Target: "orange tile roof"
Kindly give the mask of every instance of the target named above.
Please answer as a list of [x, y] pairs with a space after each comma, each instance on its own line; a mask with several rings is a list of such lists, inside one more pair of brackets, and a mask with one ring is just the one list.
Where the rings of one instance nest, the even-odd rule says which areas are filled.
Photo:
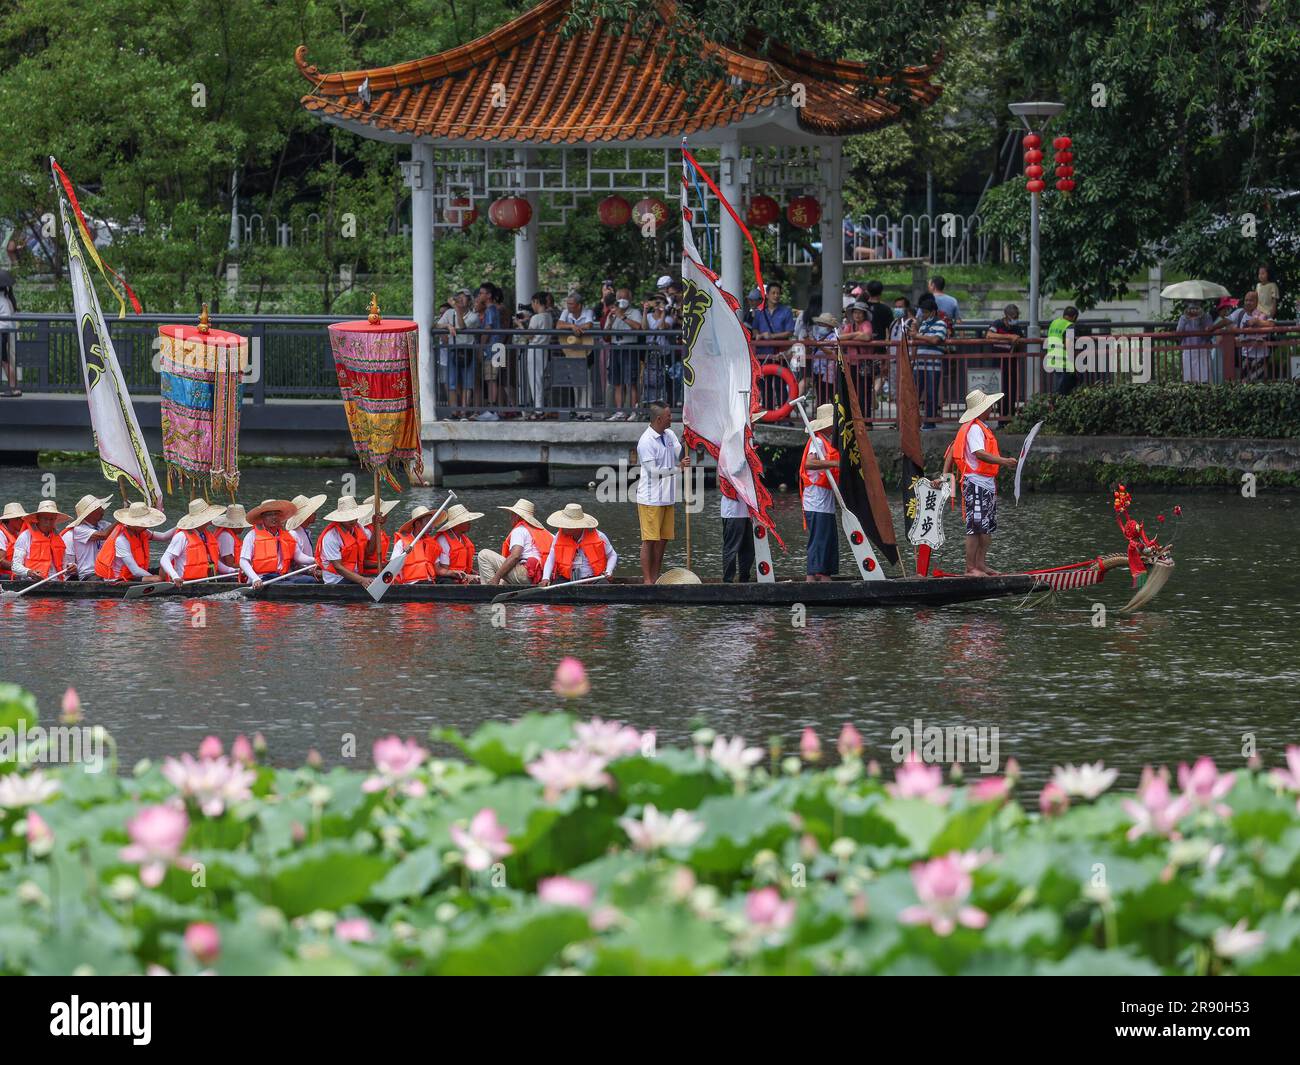
[[[545, 0], [514, 20], [469, 43], [426, 58], [368, 70], [323, 74], [306, 60], [306, 46], [299, 46], [294, 59], [314, 90], [301, 100], [306, 109], [327, 119], [357, 123], [404, 136], [466, 141], [521, 141], [558, 144], [677, 137], [729, 125], [789, 97], [796, 82], [806, 86], [806, 105], [795, 113], [800, 127], [814, 135], [839, 136], [864, 132], [892, 122], [901, 114], [898, 105], [858, 94], [862, 85], [884, 86], [888, 80], [873, 77], [864, 65], [841, 60], [824, 60], [774, 44], [758, 55], [759, 39], [751, 34], [743, 46], [707, 46], [741, 90], [739, 97], [721, 80], [702, 89], [694, 105], [688, 108], [686, 91], [662, 81], [669, 56], [660, 54], [659, 45], [667, 46], [666, 24], [679, 16], [671, 0], [660, 0], [657, 26], [647, 41], [605, 33], [603, 22], [565, 38], [561, 32], [569, 12], [569, 0]], [[934, 66], [907, 69], [902, 79], [914, 101], [932, 103], [941, 90], [929, 82]], [[493, 85], [505, 85], [505, 107], [493, 106]], [[635, 67], [625, 60], [634, 44], [642, 57]], [[371, 98], [367, 105], [357, 93], [368, 78]]]

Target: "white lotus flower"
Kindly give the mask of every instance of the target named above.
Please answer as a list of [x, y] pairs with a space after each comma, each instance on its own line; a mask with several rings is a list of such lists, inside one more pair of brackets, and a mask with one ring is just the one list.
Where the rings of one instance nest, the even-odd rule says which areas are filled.
[[720, 737], [715, 738], [710, 753], [710, 759], [735, 780], [744, 780], [752, 767], [762, 760], [764, 753], [761, 748], [753, 747], [745, 748], [743, 739], [737, 736], [728, 741]]
[[1252, 951], [1263, 945], [1267, 937], [1263, 931], [1247, 931], [1247, 921], [1243, 918], [1230, 928], [1225, 926], [1213, 934], [1213, 947], [1216, 954], [1224, 959], [1232, 959]]
[[1081, 797], [1091, 800], [1097, 798], [1113, 784], [1118, 775], [1118, 769], [1105, 769], [1103, 761], [1091, 765], [1084, 763], [1077, 768], [1068, 762], [1065, 767], [1054, 767], [1053, 782], [1070, 796]]
[[25, 775], [13, 772], [0, 776], [0, 807], [13, 808], [38, 805], [58, 792], [60, 788], [58, 781], [48, 778], [39, 769]]
[[625, 829], [636, 850], [648, 851], [669, 847], [687, 847], [696, 842], [705, 831], [705, 825], [686, 810], [677, 809], [669, 816], [662, 815], [653, 804], [646, 804], [640, 821], [629, 817], [619, 818], [619, 824]]

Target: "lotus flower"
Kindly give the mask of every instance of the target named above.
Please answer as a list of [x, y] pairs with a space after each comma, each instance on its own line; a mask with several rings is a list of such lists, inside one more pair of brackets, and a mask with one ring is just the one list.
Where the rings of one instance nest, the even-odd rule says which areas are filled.
[[1174, 517], [1181, 517], [1182, 509], [1180, 505], [1176, 505], [1173, 509]]
[[79, 696], [75, 688], [69, 686], [63, 695], [61, 707], [61, 723], [71, 725], [78, 724], [82, 719], [82, 708]]
[[[579, 723], [574, 726], [577, 737], [576, 748], [610, 761], [637, 754], [641, 751], [642, 737], [635, 729], [620, 722], [606, 722], [599, 718], [594, 718], [588, 723]], [[654, 732], [647, 732], [645, 736], [653, 738]]]
[[815, 731], [810, 727], [806, 727], [801, 734], [800, 747], [800, 754], [804, 761], [815, 762], [820, 760], [822, 753], [820, 740]]
[[250, 767], [255, 763], [254, 747], [245, 735], [239, 734], [232, 745], [232, 758], [237, 762]]
[[1154, 773], [1149, 765], [1143, 771], [1137, 794], [1137, 800], [1123, 799], [1123, 807], [1135, 820], [1126, 837], [1131, 841], [1148, 834], [1163, 837], [1176, 837], [1174, 830], [1179, 820], [1191, 810], [1191, 804], [1186, 797], [1172, 798], [1166, 773]]
[[208, 965], [215, 961], [220, 954], [221, 944], [220, 935], [215, 925], [207, 922], [193, 922], [187, 928], [183, 937], [186, 947], [201, 964]]
[[222, 756], [196, 760], [186, 752], [178, 759], [166, 758], [162, 770], [163, 775], [186, 798], [193, 799], [204, 814], [210, 817], [220, 817], [224, 812], [227, 804], [251, 799], [251, 786], [255, 780], [255, 774]]
[[1230, 817], [1232, 812], [1230, 807], [1218, 801], [1230, 791], [1235, 783], [1235, 772], [1219, 774], [1213, 759], [1203, 755], [1190, 769], [1185, 763], [1180, 763], [1178, 770], [1178, 782], [1184, 796], [1195, 808], [1213, 810], [1219, 817]]
[[1264, 944], [1267, 937], [1263, 931], [1247, 931], [1247, 921], [1243, 918], [1230, 928], [1225, 926], [1213, 933], [1213, 947], [1216, 954], [1222, 958], [1231, 960], [1255, 950]]
[[911, 866], [911, 875], [916, 892], [921, 904], [905, 908], [899, 914], [899, 920], [905, 924], [929, 925], [937, 935], [946, 936], [952, 933], [958, 924], [971, 928], [983, 928], [988, 922], [988, 915], [974, 906], [964, 905], [973, 888], [972, 878], [955, 855], [949, 855]]
[[850, 723], [846, 722], [843, 726], [837, 741], [837, 749], [841, 759], [847, 759], [851, 757], [859, 757], [863, 749], [863, 743], [862, 738], [857, 729]]
[[770, 886], [749, 892], [746, 897], [745, 915], [751, 925], [763, 931], [778, 931], [787, 927], [793, 922], [796, 903], [792, 900], [783, 900], [776, 888]]
[[528, 773], [544, 786], [544, 797], [547, 802], [553, 802], [565, 792], [575, 789], [595, 789], [612, 786], [612, 779], [605, 771], [607, 760], [583, 749], [559, 751], [549, 750], [543, 751], [540, 758], [526, 767]]
[[895, 783], [885, 785], [889, 794], [897, 798], [920, 798], [929, 802], [942, 805], [947, 802], [950, 790], [943, 786], [943, 773], [940, 766], [926, 766], [920, 759], [916, 752], [912, 750], [904, 762], [896, 771]]
[[423, 781], [413, 777], [428, 756], [428, 751], [420, 746], [415, 740], [403, 740], [391, 735], [375, 742], [372, 749], [373, 757], [378, 775], [367, 778], [361, 789], [368, 794], [383, 790], [399, 789], [409, 797], [416, 798], [426, 795], [427, 789]]
[[1078, 768], [1068, 762], [1065, 767], [1055, 767], [1053, 774], [1053, 782], [1070, 797], [1081, 797], [1093, 801], [1110, 787], [1118, 776], [1118, 770], [1105, 768], [1103, 762], [1099, 761], [1094, 764], [1081, 764]]
[[1069, 808], [1069, 798], [1065, 790], [1054, 781], [1049, 781], [1041, 791], [1039, 799], [1039, 808], [1043, 815], [1050, 816], [1062, 813]]
[[552, 877], [540, 881], [538, 885], [538, 896], [540, 900], [551, 905], [575, 908], [585, 910], [589, 909], [595, 897], [596, 890], [594, 885], [585, 881], [564, 877]]
[[495, 811], [489, 807], [478, 811], [470, 823], [468, 831], [455, 824], [449, 829], [452, 840], [461, 851], [465, 865], [469, 870], [480, 871], [486, 869], [497, 859], [510, 855], [514, 849], [506, 840], [507, 832], [499, 822]]
[[25, 834], [28, 846], [33, 854], [40, 855], [48, 853], [52, 847], [54, 840], [54, 834], [45, 821], [33, 808], [27, 812]]
[[1007, 777], [990, 776], [981, 778], [970, 786], [969, 793], [972, 800], [978, 802], [994, 801], [1003, 799], [1010, 793], [1011, 785], [1011, 780]]
[[140, 880], [147, 887], [157, 887], [162, 881], [167, 866], [180, 862], [179, 851], [189, 827], [189, 820], [184, 810], [165, 805], [156, 805], [141, 809], [126, 825], [131, 844], [120, 851], [121, 860], [140, 865]]
[[573, 657], [564, 657], [556, 668], [552, 684], [553, 691], [564, 698], [579, 698], [589, 693], [590, 685], [585, 668], [579, 660]]
[[215, 736], [208, 735], [201, 743], [198, 749], [198, 757], [201, 759], [215, 759], [222, 756], [224, 752], [223, 746], [219, 738]]
[[368, 920], [362, 917], [339, 920], [334, 928], [334, 934], [336, 938], [344, 942], [372, 942], [374, 938], [373, 928]]
[[667, 817], [661, 814], [653, 804], [646, 804], [640, 821], [629, 817], [620, 818], [618, 823], [623, 827], [637, 850], [648, 851], [671, 847], [690, 847], [704, 834], [705, 825], [689, 812], [679, 809]]
[[[1286, 750], [1287, 769], [1274, 769], [1271, 775], [1273, 780], [1279, 785], [1289, 791], [1300, 792], [1300, 745], [1289, 745]], [[1300, 810], [1300, 799], [1297, 799], [1297, 810]]]
[[745, 748], [743, 739], [738, 736], [726, 741], [720, 736], [714, 739], [709, 758], [734, 780], [743, 782], [751, 768], [762, 760], [764, 753], [762, 749], [755, 747]]
[[35, 770], [25, 775], [13, 772], [0, 776], [0, 808], [16, 808], [38, 805], [57, 793], [61, 789], [58, 781], [47, 777], [41, 770]]

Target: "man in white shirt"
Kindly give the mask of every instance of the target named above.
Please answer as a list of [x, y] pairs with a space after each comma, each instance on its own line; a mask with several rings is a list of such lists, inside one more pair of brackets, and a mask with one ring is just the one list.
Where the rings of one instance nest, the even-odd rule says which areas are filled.
[[201, 499], [190, 501], [187, 513], [176, 523], [176, 531], [160, 560], [160, 570], [164, 576], [178, 586], [190, 581], [210, 576], [236, 574], [237, 570], [232, 566], [222, 564], [220, 560], [217, 534], [212, 530], [212, 522], [223, 515], [225, 508], [211, 506]]
[[11, 500], [0, 513], [0, 579], [11, 579], [11, 563], [13, 551], [17, 538], [25, 528], [26, 512], [20, 503]]
[[465, 418], [466, 408], [471, 406], [475, 381], [473, 336], [461, 335], [462, 330], [478, 328], [481, 317], [471, 307], [472, 293], [467, 289], [461, 289], [452, 297], [451, 305], [439, 318], [438, 327], [447, 331], [449, 338], [446, 360], [446, 384], [448, 392], [448, 401], [453, 408], [452, 417]]
[[312, 497], [301, 495], [295, 496], [292, 501], [297, 509], [294, 516], [285, 521], [284, 528], [293, 533], [302, 552], [309, 555], [314, 555], [315, 548], [310, 531], [316, 520], [317, 513], [327, 500], [327, 495], [322, 493]]
[[482, 583], [499, 584], [533, 585], [540, 581], [545, 558], [549, 553], [554, 537], [536, 517], [534, 505], [530, 500], [521, 498], [512, 506], [498, 508], [512, 513], [515, 521], [499, 552], [485, 548], [478, 551], [477, 566]]
[[638, 404], [639, 369], [641, 345], [644, 339], [634, 333], [645, 328], [643, 318], [637, 309], [631, 306], [631, 290], [620, 287], [617, 291], [615, 307], [610, 311], [607, 327], [611, 333], [610, 346], [610, 377], [613, 384], [613, 400], [616, 411], [608, 417], [610, 421], [628, 420]]
[[[297, 511], [289, 500], [267, 500], [247, 515], [255, 527], [244, 536], [240, 557], [240, 570], [253, 588], [258, 588], [266, 580], [276, 579], [296, 569], [315, 567], [315, 559], [301, 551], [294, 536], [283, 528], [283, 522]], [[284, 578], [286, 583], [314, 583], [314, 576], [301, 574], [295, 577]]]
[[607, 536], [598, 529], [598, 521], [594, 516], [585, 514], [580, 504], [571, 503], [548, 517], [548, 524], [558, 530], [551, 545], [542, 572], [541, 586], [577, 581], [599, 576], [611, 577], [617, 563], [618, 556]]
[[358, 505], [352, 496], [341, 496], [335, 510], [325, 515], [326, 527], [317, 544], [316, 555], [325, 584], [341, 584], [344, 580], [364, 586], [370, 582], [361, 572], [371, 533], [369, 521], [373, 516], [373, 505]]
[[218, 552], [219, 561], [228, 567], [238, 569], [237, 559], [239, 539], [236, 533], [253, 528], [246, 518], [245, 508], [241, 504], [233, 503], [226, 507], [222, 515], [212, 521], [217, 532]]
[[38, 506], [37, 510], [26, 515], [29, 523], [18, 536], [14, 546], [11, 565], [14, 578], [39, 581], [51, 578], [62, 581], [75, 572], [75, 563], [67, 555], [65, 541], [55, 533], [55, 526], [60, 519], [67, 521], [71, 517], [59, 511], [53, 500], [45, 499]]
[[75, 563], [77, 580], [91, 580], [95, 578], [95, 561], [100, 548], [112, 527], [112, 523], [104, 520], [105, 509], [113, 497], [97, 497], [85, 494], [78, 502], [75, 509], [75, 519], [63, 529], [62, 535], [67, 549], [67, 558]]
[[641, 565], [644, 582], [653, 585], [659, 577], [667, 542], [674, 538], [675, 491], [678, 467], [685, 466], [685, 450], [671, 429], [672, 414], [670, 408], [659, 402], [650, 405], [649, 425], [638, 441], [637, 449], [640, 472], [636, 495], [641, 533]]
[[996, 477], [1000, 467], [1013, 468], [1019, 463], [1017, 458], [1000, 455], [994, 433], [980, 418], [1003, 398], [1002, 392], [988, 395], [976, 388], [966, 396], [967, 409], [961, 417], [958, 433], [945, 458], [942, 478], [931, 482], [935, 487], [939, 487], [955, 466], [960, 477], [965, 525], [966, 576], [994, 576], [995, 572], [988, 568], [986, 557], [992, 534], [996, 529]]
[[751, 581], [755, 560], [752, 519], [745, 503], [738, 498], [733, 498], [720, 491], [720, 510], [723, 523], [723, 583], [737, 582], [746, 583]]
[[575, 409], [589, 413], [591, 404], [590, 371], [592, 362], [592, 348], [589, 333], [595, 326], [594, 315], [590, 308], [584, 307], [581, 294], [572, 290], [565, 298], [565, 307], [556, 325], [556, 329], [565, 335], [561, 336], [563, 355], [576, 358], [579, 354], [587, 359], [586, 384], [575, 387]]

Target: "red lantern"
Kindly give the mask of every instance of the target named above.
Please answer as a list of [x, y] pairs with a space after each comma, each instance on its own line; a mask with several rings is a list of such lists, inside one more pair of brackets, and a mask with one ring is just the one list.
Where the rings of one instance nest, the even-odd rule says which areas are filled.
[[786, 207], [786, 216], [790, 224], [798, 228], [808, 229], [817, 225], [821, 216], [821, 208], [815, 197], [808, 195], [794, 197]]
[[464, 197], [456, 197], [450, 200], [443, 213], [444, 221], [465, 230], [477, 219], [478, 213], [471, 199]]
[[1041, 144], [1041, 139], [1039, 135], [1035, 133], [1030, 133], [1023, 137], [1022, 143], [1025, 149], [1038, 149]]
[[656, 198], [648, 197], [637, 202], [633, 209], [633, 224], [639, 226], [643, 225], [646, 219], [646, 215], [651, 215], [654, 220], [655, 231], [667, 225], [670, 216], [666, 205]]
[[1071, 138], [1067, 136], [1058, 136], [1053, 141], [1053, 147], [1058, 151], [1070, 149], [1072, 143]]
[[598, 217], [603, 225], [614, 227], [626, 224], [631, 217], [631, 207], [627, 200], [617, 195], [610, 195], [599, 202], [597, 208]]
[[1028, 178], [1038, 178], [1042, 177], [1044, 170], [1042, 166], [1037, 164], [1025, 167], [1025, 173]]
[[1075, 181], [1069, 178], [1065, 178], [1058, 180], [1056, 184], [1058, 189], [1063, 192], [1072, 192], [1076, 186]]
[[780, 209], [778, 202], [770, 196], [759, 194], [751, 199], [747, 212], [746, 221], [750, 227], [761, 228], [771, 225], [779, 219]]
[[528, 201], [521, 197], [505, 197], [495, 201], [489, 206], [488, 215], [490, 223], [507, 230], [517, 230], [527, 225], [531, 219], [532, 209]]
[[1027, 190], [1032, 193], [1041, 193], [1045, 188], [1045, 182], [1040, 179], [1032, 179], [1027, 182], [1026, 185]]
[[1041, 150], [1033, 149], [1025, 152], [1025, 162], [1028, 164], [1037, 164], [1043, 162], [1044, 154]]
[[1074, 170], [1073, 166], [1065, 165], [1058, 165], [1055, 169], [1055, 173], [1057, 177], [1065, 178], [1072, 177]]

